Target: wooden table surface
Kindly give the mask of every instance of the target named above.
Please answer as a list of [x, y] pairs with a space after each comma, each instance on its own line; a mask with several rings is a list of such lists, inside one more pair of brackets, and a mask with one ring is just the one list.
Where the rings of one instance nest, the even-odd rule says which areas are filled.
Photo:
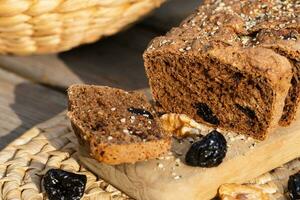
[[130, 90], [141, 89], [148, 87], [147, 79], [145, 75], [142, 58], [142, 53], [151, 39], [156, 36], [163, 34], [172, 27], [176, 25], [190, 13], [201, 3], [201, 0], [170, 0], [149, 16], [132, 27], [114, 36], [104, 39], [93, 44], [82, 46], [73, 50], [55, 55], [32, 56], [28, 57], [0, 56], [0, 150], [25, 131], [35, 125], [53, 117], [65, 109], [67, 104], [65, 91], [68, 86], [73, 83], [86, 83], [112, 86]]

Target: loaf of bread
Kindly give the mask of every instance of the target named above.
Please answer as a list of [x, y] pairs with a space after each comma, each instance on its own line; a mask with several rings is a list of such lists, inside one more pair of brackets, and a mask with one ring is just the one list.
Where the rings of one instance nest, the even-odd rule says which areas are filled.
[[199, 8], [178, 27], [173, 29], [166, 35], [154, 39], [144, 53], [145, 66], [154, 99], [168, 112], [185, 114], [199, 122], [249, 135], [262, 140], [279, 124], [285, 126], [290, 124], [295, 117], [299, 106], [300, 92], [300, 44], [299, 40], [300, 24], [300, 4], [299, 0], [280, 1], [276, 0], [206, 0]]
[[171, 140], [170, 135], [166, 133], [161, 129], [158, 117], [155, 111], [146, 99], [145, 95], [135, 92], [128, 92], [118, 89], [101, 86], [77, 85], [73, 85], [68, 89], [69, 105], [69, 110], [68, 115], [70, 119], [75, 133], [79, 139], [79, 142], [89, 150], [92, 157], [101, 162], [114, 165], [124, 163], [134, 163], [138, 161], [156, 158], [165, 153], [170, 149]]

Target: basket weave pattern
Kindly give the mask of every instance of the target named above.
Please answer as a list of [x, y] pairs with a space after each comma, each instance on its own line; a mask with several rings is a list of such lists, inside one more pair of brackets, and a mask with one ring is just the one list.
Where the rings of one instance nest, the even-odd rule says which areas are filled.
[[38, 54], [65, 51], [81, 44], [94, 42], [104, 36], [112, 35], [160, 5], [165, 0], [0, 0], [0, 54], [31, 54], [36, 53]]
[[46, 199], [44, 188], [42, 186], [42, 177], [50, 168], [58, 168], [72, 172], [83, 174], [87, 175], [87, 182], [85, 194], [82, 199], [85, 200], [129, 200], [129, 198], [86, 169], [78, 162], [77, 155], [77, 148], [78, 146], [76, 137], [72, 132], [64, 114], [59, 116], [37, 128], [33, 128], [20, 137], [0, 152], [0, 200], [16, 200], [20, 199], [25, 200], [41, 200]]

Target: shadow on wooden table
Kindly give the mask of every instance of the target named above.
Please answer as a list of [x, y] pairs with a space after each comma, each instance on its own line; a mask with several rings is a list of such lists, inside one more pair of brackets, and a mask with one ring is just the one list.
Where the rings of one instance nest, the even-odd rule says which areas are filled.
[[142, 55], [149, 42], [155, 35], [137, 27], [123, 32], [113, 37], [106, 38], [92, 44], [81, 46], [70, 51], [59, 54], [58, 56], [62, 62], [63, 61], [70, 71], [71, 71], [85, 83], [104, 85], [115, 87], [119, 87], [123, 89], [134, 90], [144, 88], [148, 86], [148, 83], [144, 69]]
[[9, 105], [14, 113], [18, 117], [21, 122], [18, 126], [5, 135], [0, 138], [0, 149], [4, 148], [7, 144], [11, 142], [25, 132], [34, 126], [51, 118], [66, 109], [66, 100], [65, 95], [49, 89], [45, 87], [28, 82], [24, 82], [15, 86], [15, 92], [14, 90], [15, 99], [13, 103]]
[[111, 37], [105, 38], [93, 44], [85, 45], [67, 52], [58, 55], [68, 68], [76, 74], [83, 82], [88, 83], [105, 85], [124, 88], [123, 89], [135, 90], [148, 87], [148, 81], [146, 77], [142, 56], [150, 41], [155, 37], [162, 35], [172, 27], [176, 26], [198, 6], [201, 2], [201, 0], [188, 0], [183, 2], [182, 0], [172, 0], [168, 1], [150, 15], [132, 27]]

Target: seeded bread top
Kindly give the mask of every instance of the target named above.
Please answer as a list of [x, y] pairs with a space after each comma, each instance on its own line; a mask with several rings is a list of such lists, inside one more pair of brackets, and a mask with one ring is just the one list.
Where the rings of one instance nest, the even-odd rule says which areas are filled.
[[178, 51], [183, 53], [192, 50], [204, 50], [214, 43], [233, 46], [238, 46], [246, 48], [258, 46], [262, 43], [270, 42], [265, 38], [274, 34], [277, 40], [285, 41], [285, 44], [291, 48], [295, 48], [299, 49], [299, 46], [295, 46], [295, 42], [299, 45], [300, 15], [300, 0], [254, 0], [250, 1], [246, 0], [206, 0], [203, 5], [198, 8], [195, 13], [188, 18], [177, 28], [172, 29], [165, 37], [160, 38], [149, 47], [150, 50], [159, 47], [180, 44]]
[[[146, 60], [148, 55], [155, 53], [162, 54], [169, 52], [180, 55], [181, 54], [189, 56], [206, 58], [205, 57], [215, 58], [219, 60], [232, 60], [236, 67], [242, 70], [252, 73], [255, 68], [256, 72], [261, 71], [262, 75], [267, 75], [274, 82], [283, 79], [283, 74], [291, 73], [291, 67], [288, 60], [282, 56], [300, 60], [300, 0], [254, 0], [250, 1], [246, 0], [206, 0], [202, 6], [201, 6], [177, 28], [173, 28], [166, 36], [159, 37], [153, 40], [146, 51], [144, 56]], [[240, 55], [245, 56], [239, 59]], [[245, 62], [249, 67], [245, 66]], [[281, 57], [278, 52], [282, 55]]]

